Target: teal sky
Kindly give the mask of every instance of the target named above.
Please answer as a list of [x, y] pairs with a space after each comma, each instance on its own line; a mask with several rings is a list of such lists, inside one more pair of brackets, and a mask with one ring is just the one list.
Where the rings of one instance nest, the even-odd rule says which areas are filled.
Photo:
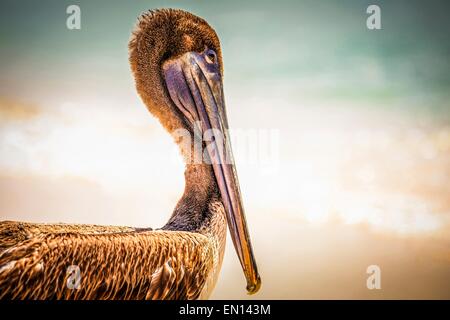
[[[378, 108], [418, 108], [449, 113], [450, 63], [449, 21], [447, 15], [450, 5], [443, 1], [207, 1], [2, 1], [0, 13], [1, 65], [0, 96], [32, 102], [59, 103], [70, 96], [75, 100], [82, 96], [106, 97], [116, 100], [135, 96], [127, 59], [127, 44], [132, 27], [139, 13], [150, 8], [171, 7], [186, 9], [206, 19], [217, 31], [221, 39], [225, 60], [226, 91], [232, 96], [265, 94], [291, 100], [308, 99], [325, 104], [336, 102], [356, 104]], [[80, 4], [82, 15], [82, 30], [72, 32], [65, 27], [66, 16], [65, 8], [71, 4]], [[369, 31], [365, 25], [367, 6], [372, 3], [380, 5], [382, 13], [382, 31]]]

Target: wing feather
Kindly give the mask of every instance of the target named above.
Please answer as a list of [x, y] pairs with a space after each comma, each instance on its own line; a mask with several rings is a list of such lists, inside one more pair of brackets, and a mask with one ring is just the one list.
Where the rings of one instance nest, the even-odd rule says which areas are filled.
[[72, 232], [84, 234], [118, 233], [119, 232], [129, 232], [143, 230], [151, 230], [150, 228], [146, 229], [138, 229], [130, 227], [118, 226], [105, 226], [81, 224], [68, 224], [60, 223], [56, 224], [34, 223], [11, 221], [0, 221], [0, 252], [23, 241], [31, 239], [41, 234], [64, 233]]
[[[37, 232], [29, 239], [22, 240], [4, 250], [0, 255], [0, 299], [47, 299], [51, 298], [62, 299], [194, 299], [198, 298], [205, 284], [208, 273], [212, 269], [213, 250], [207, 237], [197, 233], [159, 230], [155, 231], [105, 233], [61, 232]], [[68, 287], [68, 281], [74, 280], [74, 274], [67, 271], [70, 266], [78, 266], [80, 278], [78, 289]]]

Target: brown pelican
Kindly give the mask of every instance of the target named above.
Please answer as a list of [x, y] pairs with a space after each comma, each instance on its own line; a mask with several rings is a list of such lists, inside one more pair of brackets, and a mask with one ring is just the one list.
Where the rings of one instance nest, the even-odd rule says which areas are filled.
[[[129, 60], [139, 94], [150, 111], [175, 138], [179, 138], [176, 133], [181, 128], [188, 132], [204, 149], [205, 160], [195, 162], [192, 144], [176, 140], [186, 161], [185, 190], [166, 226], [157, 230], [125, 227], [52, 224], [34, 224], [15, 222], [0, 222], [0, 299], [196, 299], [207, 298], [215, 285], [223, 258], [227, 224], [246, 279], [248, 293], [257, 293], [261, 283], [253, 254], [244, 214], [237, 175], [232, 159], [222, 85], [223, 65], [219, 40], [214, 30], [201, 18], [182, 10], [163, 9], [144, 13], [139, 19], [129, 42]], [[78, 286], [69, 288], [68, 282], [74, 274], [67, 271], [72, 265], [78, 268]], [[208, 132], [213, 132], [208, 140], [203, 137]]]

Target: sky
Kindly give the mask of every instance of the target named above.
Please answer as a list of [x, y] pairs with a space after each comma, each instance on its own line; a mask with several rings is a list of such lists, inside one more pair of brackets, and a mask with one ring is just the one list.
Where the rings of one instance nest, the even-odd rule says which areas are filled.
[[[224, 64], [224, 87], [230, 126], [245, 139], [233, 143], [247, 217], [263, 282], [261, 292], [253, 298], [450, 298], [450, 261], [450, 84], [449, 5], [444, 1], [191, 1], [6, 1], [0, 7], [0, 220], [105, 224], [160, 227], [168, 218], [184, 188], [183, 166], [173, 142], [160, 125], [148, 112], [136, 93], [128, 62], [127, 44], [136, 19], [145, 10], [164, 7], [182, 8], [206, 19], [215, 29], [221, 41]], [[242, 273], [229, 240], [223, 268], [213, 299], [246, 298]], [[77, 3], [81, 9], [81, 30], [66, 29], [66, 7]], [[380, 265], [383, 277], [381, 290], [367, 290], [367, 266]], [[372, 3], [381, 7], [381, 30], [368, 30], [366, 9]]]

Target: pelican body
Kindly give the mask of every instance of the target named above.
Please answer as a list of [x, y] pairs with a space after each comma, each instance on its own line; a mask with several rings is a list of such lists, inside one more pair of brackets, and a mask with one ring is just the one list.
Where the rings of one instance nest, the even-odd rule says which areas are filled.
[[[129, 42], [129, 59], [137, 90], [148, 109], [175, 139], [186, 162], [185, 189], [168, 222], [161, 229], [87, 225], [39, 224], [5, 221], [0, 223], [0, 299], [201, 299], [208, 298], [217, 280], [223, 257], [228, 227], [247, 282], [247, 292], [257, 292], [261, 284], [251, 245], [229, 140], [222, 81], [223, 65], [219, 40], [216, 33], [203, 19], [181, 10], [163, 9], [145, 12], [139, 19]], [[206, 151], [200, 162], [193, 148], [196, 142]], [[179, 130], [192, 137], [193, 142], [180, 141]]]

